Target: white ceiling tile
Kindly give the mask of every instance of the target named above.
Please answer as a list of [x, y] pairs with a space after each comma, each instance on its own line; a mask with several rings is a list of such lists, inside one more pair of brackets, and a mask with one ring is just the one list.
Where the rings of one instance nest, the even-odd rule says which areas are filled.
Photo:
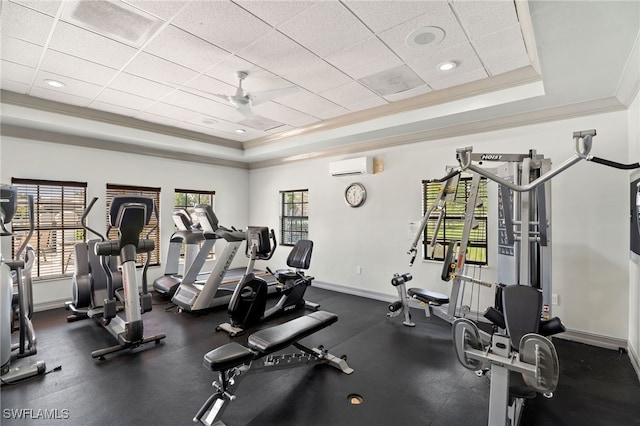
[[197, 76], [199, 74], [194, 71], [163, 59], [143, 52], [141, 52], [128, 64], [124, 70], [126, 72], [132, 74], [164, 84], [180, 85]]
[[233, 3], [217, 1], [195, 1], [190, 3], [171, 23], [232, 53], [237, 51], [268, 32], [271, 28], [270, 26]]
[[159, 83], [126, 73], [119, 73], [113, 81], [109, 84], [109, 88], [131, 93], [150, 99], [159, 99], [171, 92], [175, 88], [165, 85]]
[[255, 113], [252, 117], [245, 118], [237, 123], [255, 130], [263, 131], [280, 127], [284, 124], [265, 117], [263, 117]]
[[48, 71], [63, 76], [99, 85], [105, 85], [116, 75], [117, 70], [69, 55], [50, 49], [48, 49], [43, 59], [40, 69], [44, 71]]
[[108, 103], [95, 100], [88, 105], [89, 109], [90, 108], [104, 111], [124, 116], [131, 117], [135, 116], [141, 111], [137, 109], [128, 108], [124, 106], [120, 105], [115, 105]]
[[254, 107], [253, 108], [254, 113], [279, 122], [297, 127], [308, 125], [318, 121], [318, 119], [309, 115], [280, 104], [273, 102], [267, 102]]
[[313, 6], [317, 2], [309, 1], [270, 1], [240, 0], [235, 2], [239, 5], [270, 25], [276, 27], [282, 23], [296, 16], [305, 10]]
[[507, 60], [503, 62], [493, 63], [487, 67], [488, 70], [492, 76], [493, 76], [507, 72], [530, 65], [529, 59], [527, 58], [518, 57], [513, 59]]
[[433, 1], [393, 1], [392, 7], [387, 1], [375, 1], [347, 0], [343, 3], [371, 29], [377, 33], [388, 29], [410, 20], [425, 13], [432, 13], [433, 9], [440, 7]]
[[463, 74], [458, 74], [454, 76], [447, 78], [434, 81], [430, 83], [431, 87], [435, 90], [439, 90], [479, 80], [488, 77], [488, 76], [484, 69], [479, 69]]
[[3, 80], [7, 80], [11, 81], [30, 85], [33, 80], [36, 70], [34, 68], [19, 64], [2, 60], [0, 66], [0, 74]]
[[472, 40], [501, 30], [510, 26], [516, 25], [519, 23], [514, 1], [485, 1], [453, 0], [452, 5], [466, 30]]
[[279, 75], [286, 75], [292, 72], [298, 68], [300, 64], [315, 60], [316, 56], [286, 36], [275, 30], [273, 30], [255, 42], [239, 51], [237, 55], [246, 60], [256, 64], [260, 64], [262, 68]]
[[152, 105], [154, 101], [140, 96], [108, 88], [105, 89], [97, 96], [95, 100], [114, 105], [142, 111]]
[[49, 47], [55, 50], [93, 62], [113, 68], [120, 69], [135, 55], [136, 50], [121, 43], [117, 42], [64, 22], [59, 22], [51, 40]]
[[156, 115], [161, 117], [174, 119], [180, 121], [187, 121], [196, 114], [194, 111], [161, 102], [158, 102], [153, 105], [145, 110], [145, 112]]
[[[434, 81], [446, 79], [480, 69], [484, 70], [482, 65], [470, 43], [464, 43], [444, 50], [438, 51], [437, 55], [428, 55], [407, 61], [408, 65], [429, 85]], [[457, 67], [449, 71], [439, 71], [437, 65], [445, 61], [453, 61], [457, 63]]]
[[43, 51], [42, 46], [24, 41], [10, 36], [2, 36], [0, 39], [0, 55], [1, 59], [28, 66], [32, 67], [36, 67], [39, 61]]
[[487, 68], [493, 72], [494, 66], [501, 64], [502, 73], [510, 70], [504, 70], [506, 63], [513, 63], [515, 69], [529, 64], [529, 59], [523, 39], [520, 26], [516, 25], [477, 39], [473, 41], [475, 47], [478, 54]]
[[385, 45], [375, 36], [339, 51], [325, 58], [329, 62], [353, 78], [358, 79], [401, 65], [403, 62]]
[[370, 98], [372, 99], [367, 99], [359, 101], [355, 101], [348, 106], [348, 109], [355, 112], [356, 111], [364, 110], [378, 106], [388, 104], [383, 98]]
[[238, 80], [235, 81], [235, 85], [229, 84], [206, 75], [200, 75], [181, 88], [181, 90], [193, 93], [199, 96], [206, 97], [218, 102], [227, 102], [226, 100], [216, 97], [215, 94], [223, 95], [227, 96], [235, 94], [236, 87], [238, 83]]
[[[361, 102], [375, 102], [375, 99], [381, 99], [371, 91], [359, 83], [357, 82], [351, 82], [347, 84], [321, 93], [320, 95], [328, 99], [337, 104], [349, 109], [351, 109], [351, 106]], [[383, 99], [381, 103], [386, 103]]]
[[55, 17], [60, 6], [62, 0], [11, 0], [12, 2], [20, 4], [27, 7], [44, 13], [53, 17]]
[[238, 121], [245, 117], [234, 108], [227, 103], [215, 101], [204, 96], [200, 96], [179, 90], [171, 93], [162, 100], [165, 103], [212, 116], [230, 121]]
[[184, 1], [180, 0], [161, 1], [155, 0], [125, 0], [125, 2], [165, 20], [167, 20], [177, 14], [181, 9], [189, 0]]
[[209, 43], [174, 26], [167, 26], [145, 47], [145, 51], [154, 55], [200, 72], [202, 72], [220, 61], [229, 54], [229, 53]]
[[242, 71], [247, 73], [247, 77], [243, 83], [243, 88], [248, 91], [252, 92], [276, 89], [292, 86], [291, 82], [284, 79], [271, 72], [264, 69], [235, 55], [230, 55], [214, 67], [207, 71], [206, 74], [215, 79], [226, 83], [234, 88], [238, 86], [237, 71]]
[[321, 59], [315, 58], [297, 63], [297, 67], [289, 73], [283, 75], [286, 79], [312, 92], [318, 93], [341, 86], [354, 80], [345, 74]]
[[181, 127], [182, 121], [167, 117], [150, 113], [147, 110], [142, 112], [138, 112], [135, 116], [135, 118], [142, 120], [160, 124], [170, 126], [177, 127]]
[[392, 102], [404, 99], [406, 99], [421, 95], [427, 93], [431, 92], [433, 90], [429, 86], [425, 85], [418, 87], [397, 93], [389, 95], [383, 96], [386, 100]]
[[2, 36], [10, 36], [40, 45], [45, 45], [54, 21], [52, 17], [12, 2], [3, 1], [0, 13], [0, 29]]
[[279, 133], [291, 130], [295, 129], [294, 128], [294, 127], [287, 125], [283, 125], [277, 128], [267, 130], [266, 133], [274, 134], [275, 133]]
[[301, 90], [296, 93], [288, 95], [277, 100], [278, 103], [282, 104], [294, 109], [319, 118], [325, 119], [333, 115], [340, 107], [336, 104], [320, 96], [304, 90]]
[[[46, 71], [39, 71], [36, 75], [34, 82], [34, 87], [40, 87], [45, 88], [55, 93], [67, 94], [89, 99], [95, 98], [102, 89], [102, 86], [86, 82]], [[66, 87], [60, 88], [51, 88], [44, 80], [50, 79], [60, 81], [64, 83]]]
[[61, 103], [85, 107], [90, 103], [91, 99], [66, 93], [63, 93], [56, 90], [50, 90], [46, 88], [42, 87], [34, 87], [30, 90], [29, 95], [41, 98], [50, 100]]
[[[440, 50], [448, 48], [467, 41], [467, 38], [458, 21], [446, 2], [429, 2], [433, 7], [431, 13], [422, 15], [395, 27], [380, 33], [379, 37], [404, 60], [421, 58], [427, 56], [431, 56]], [[434, 26], [440, 28], [446, 32], [444, 38], [438, 45], [426, 45], [422, 47], [409, 47], [406, 42], [408, 36], [414, 31], [420, 28]]]
[[8, 80], [3, 77], [0, 81], [0, 89], [18, 93], [25, 94], [29, 91], [30, 85], [29, 84]]
[[373, 33], [349, 11], [345, 6], [338, 2], [328, 1], [318, 3], [313, 7], [304, 11], [295, 18], [284, 23], [279, 27], [281, 31], [321, 57], [325, 57], [331, 54], [370, 37]]

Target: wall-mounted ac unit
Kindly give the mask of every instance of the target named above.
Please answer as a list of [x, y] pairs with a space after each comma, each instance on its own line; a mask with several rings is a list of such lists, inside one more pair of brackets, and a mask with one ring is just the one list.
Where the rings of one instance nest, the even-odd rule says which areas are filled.
[[373, 173], [373, 157], [358, 157], [360, 158], [355, 158], [332, 162], [329, 165], [330, 176], [360, 175], [358, 174], [369, 174]]

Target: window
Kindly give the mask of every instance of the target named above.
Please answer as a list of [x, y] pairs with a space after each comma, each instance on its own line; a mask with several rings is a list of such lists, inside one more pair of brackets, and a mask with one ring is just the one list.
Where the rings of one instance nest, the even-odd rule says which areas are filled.
[[[467, 202], [471, 188], [471, 177], [460, 177], [454, 201], [446, 202], [444, 218], [437, 234], [436, 241], [442, 247], [446, 247], [452, 241], [461, 241], [464, 227], [464, 216]], [[470, 231], [466, 259], [468, 264], [487, 265], [487, 178], [481, 177], [477, 196], [482, 201], [482, 205], [475, 208], [474, 216], [478, 226]], [[437, 215], [432, 215], [427, 224], [424, 231], [424, 258], [434, 260], [444, 260], [444, 249], [434, 251], [433, 257], [428, 257], [426, 247], [430, 243], [437, 224]], [[441, 183], [423, 181], [423, 209], [424, 213], [439, 198]]]
[[[215, 191], [204, 191], [181, 189], [175, 189], [175, 197], [174, 206], [176, 210], [182, 208], [186, 210], [191, 214], [194, 212], [195, 205], [201, 204], [205, 204], [213, 206]], [[197, 218], [192, 216], [192, 220], [197, 224]]]
[[32, 272], [33, 280], [70, 276], [75, 272], [74, 243], [85, 241], [86, 232], [82, 227], [80, 221], [86, 205], [86, 182], [74, 182], [39, 180], [12, 178], [12, 183], [18, 190], [17, 210], [12, 223], [12, 230], [14, 234], [12, 241], [12, 257], [14, 257], [29, 232], [28, 195], [34, 195], [34, 232], [29, 242], [36, 252], [36, 257]]
[[308, 239], [308, 189], [299, 190], [281, 191], [281, 233], [280, 237], [281, 245], [290, 246], [294, 245], [299, 239]]
[[[194, 224], [198, 224], [198, 218], [193, 214], [195, 205], [202, 204], [213, 205], [215, 193], [214, 191], [203, 191], [183, 189], [175, 189], [174, 194], [175, 199], [174, 204], [174, 209], [185, 209], [191, 216], [192, 221]], [[208, 254], [206, 259], [214, 259], [215, 249], [212, 249]], [[180, 258], [184, 259], [184, 246], [180, 254]], [[204, 240], [200, 242], [200, 248], [204, 244]]]
[[[156, 215], [160, 208], [160, 188], [121, 185], [107, 184], [106, 200], [107, 212], [107, 227], [108, 223], [109, 208], [111, 204], [111, 200], [116, 196], [121, 195], [134, 195], [145, 196], [153, 199], [156, 211], [152, 216], [149, 224], [144, 227], [140, 237], [151, 239], [155, 242], [155, 248], [150, 254], [150, 266], [156, 266], [160, 265], [159, 257], [160, 249], [160, 232], [158, 224], [158, 219]], [[146, 254], [142, 253], [137, 256], [136, 264], [139, 266], [143, 265], [146, 259]], [[118, 237], [118, 229], [111, 229], [107, 237], [115, 241]]]

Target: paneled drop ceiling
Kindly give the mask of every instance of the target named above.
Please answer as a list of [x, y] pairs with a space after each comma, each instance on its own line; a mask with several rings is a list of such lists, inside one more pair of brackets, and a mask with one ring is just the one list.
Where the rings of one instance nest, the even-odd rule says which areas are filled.
[[[621, 91], [637, 94], [638, 74], [634, 58], [638, 49], [638, 2], [558, 1], [451, 0], [429, 1], [298, 1], [252, 0], [219, 1], [141, 0], [113, 1], [3, 0], [1, 38], [2, 133], [9, 136], [35, 137], [49, 131], [51, 141], [91, 145], [91, 141], [115, 149], [203, 161], [266, 165], [286, 160], [450, 136], [455, 126], [468, 133], [479, 119], [490, 127], [509, 116], [583, 105], [582, 111], [624, 108]], [[250, 109], [229, 98], [238, 91], [238, 72], [247, 73], [241, 87], [253, 100]], [[597, 39], [591, 29], [602, 23]], [[598, 69], [604, 59], [610, 68]], [[440, 69], [446, 63], [453, 64], [450, 70]], [[61, 82], [63, 87], [52, 87], [50, 82]]]

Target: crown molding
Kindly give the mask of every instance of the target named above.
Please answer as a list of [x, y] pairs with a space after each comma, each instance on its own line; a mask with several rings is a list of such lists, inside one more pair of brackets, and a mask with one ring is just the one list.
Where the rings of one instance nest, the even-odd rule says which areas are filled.
[[94, 121], [155, 133], [206, 143], [232, 149], [243, 150], [243, 143], [175, 127], [154, 123], [95, 109], [66, 104], [4, 90], [0, 90], [0, 100], [5, 104], [28, 108], [56, 114], [61, 114], [77, 118]]
[[25, 127], [8, 124], [3, 124], [0, 128], [0, 134], [4, 137], [10, 137], [20, 139], [39, 141], [96, 149], [164, 158], [168, 159], [245, 169], [249, 169], [249, 164], [242, 162], [173, 151], [154, 148], [99, 138], [88, 137]]
[[592, 115], [625, 110], [626, 106], [620, 102], [617, 98], [612, 96], [607, 98], [509, 115], [495, 118], [456, 124], [427, 130], [380, 138], [372, 138], [348, 145], [325, 150], [320, 150], [293, 157], [251, 162], [249, 169], [255, 169], [282, 165], [297, 161], [326, 157], [354, 154], [396, 146], [488, 132], [517, 127], [563, 120]]

